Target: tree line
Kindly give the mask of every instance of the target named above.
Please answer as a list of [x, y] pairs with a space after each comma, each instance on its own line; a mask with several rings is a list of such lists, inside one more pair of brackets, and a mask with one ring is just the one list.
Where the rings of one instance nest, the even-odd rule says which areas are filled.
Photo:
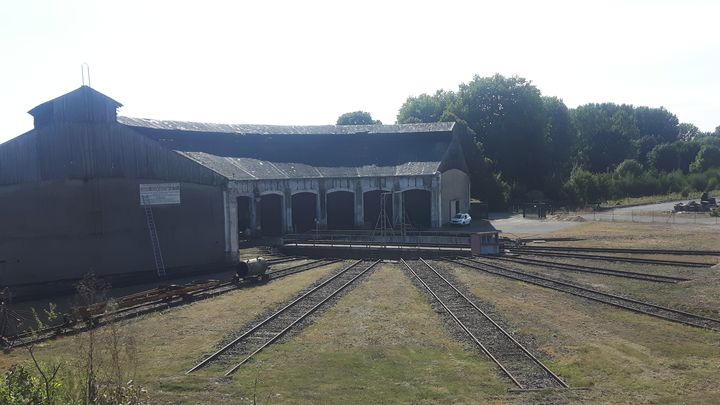
[[490, 77], [475, 76], [472, 81], [460, 84], [457, 91], [438, 90], [434, 93], [409, 97], [400, 109], [397, 118], [398, 123], [454, 121], [459, 128], [470, 173], [473, 197], [489, 202], [492, 208], [501, 208], [509, 202], [547, 199], [575, 204], [599, 202], [606, 199], [676, 192], [689, 192], [720, 188], [720, 126], [713, 132], [702, 132], [692, 123], [680, 123], [674, 114], [665, 109], [610, 103], [590, 103], [570, 110], [560, 98], [543, 96], [540, 90], [528, 80], [520, 77], [507, 77], [497, 74]]

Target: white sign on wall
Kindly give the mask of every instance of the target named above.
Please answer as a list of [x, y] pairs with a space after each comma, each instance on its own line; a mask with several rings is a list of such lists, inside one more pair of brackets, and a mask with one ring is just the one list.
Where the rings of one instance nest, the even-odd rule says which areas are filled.
[[180, 183], [157, 183], [155, 184], [139, 184], [140, 204], [143, 205], [167, 205], [180, 204]]

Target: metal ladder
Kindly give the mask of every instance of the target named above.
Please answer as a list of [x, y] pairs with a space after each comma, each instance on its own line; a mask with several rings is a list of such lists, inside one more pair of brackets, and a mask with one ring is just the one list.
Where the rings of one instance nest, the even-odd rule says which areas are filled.
[[166, 275], [165, 266], [157, 233], [156, 225], [154, 219], [153, 213], [150, 205], [144, 199], [144, 206], [145, 214], [154, 256], [156, 270], [159, 277], [165, 277]]

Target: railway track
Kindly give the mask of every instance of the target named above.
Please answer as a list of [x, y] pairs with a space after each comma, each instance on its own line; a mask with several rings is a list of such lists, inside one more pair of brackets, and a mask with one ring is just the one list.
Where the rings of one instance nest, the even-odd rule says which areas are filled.
[[648, 315], [670, 321], [709, 330], [720, 331], [720, 320], [689, 313], [643, 301], [603, 292], [583, 286], [529, 273], [482, 261], [460, 258], [447, 261], [492, 274], [536, 285], [570, 294], [631, 311]]
[[[110, 312], [104, 312], [91, 316], [86, 321], [81, 320], [71, 323], [64, 323], [50, 326], [30, 332], [23, 332], [10, 336], [2, 336], [4, 342], [0, 342], [0, 347], [13, 347], [20, 346], [30, 343], [37, 343], [57, 336], [73, 334], [114, 322], [183, 305], [200, 300], [217, 296], [228, 292], [237, 290], [239, 286], [232, 281], [210, 283], [206, 287], [198, 288], [186, 293], [154, 299], [149, 299], [134, 305], [126, 306]], [[282, 278], [301, 272], [343, 261], [340, 258], [330, 260], [318, 260], [274, 271], [268, 272], [271, 280]], [[254, 284], [241, 284], [240, 288], [253, 285]], [[125, 297], [117, 297], [121, 300]]]
[[290, 256], [286, 257], [279, 257], [267, 259], [266, 262], [271, 265], [275, 264], [279, 264], [288, 262], [295, 261], [305, 260], [307, 258], [301, 257]]
[[523, 248], [530, 248], [536, 250], [557, 251], [580, 252], [607, 253], [640, 254], [672, 255], [689, 256], [720, 256], [720, 251], [712, 250], [688, 250], [666, 249], [652, 249], [630, 248], [613, 248], [591, 247], [559, 246], [523, 246]]
[[518, 248], [514, 248], [509, 251], [517, 254], [550, 257], [573, 258], [592, 260], [621, 262], [668, 266], [706, 268], [715, 265], [712, 263], [704, 263], [675, 260], [665, 260], [641, 258], [586, 254], [580, 253], [574, 253]]
[[400, 260], [427, 290], [441, 305], [453, 319], [468, 335], [481, 350], [522, 390], [528, 389], [532, 390], [552, 388], [569, 388], [567, 384], [555, 374], [513, 337], [483, 311], [469, 298], [459, 290], [444, 276], [420, 257], [420, 261], [411, 261], [409, 265], [404, 259]]
[[616, 270], [590, 266], [561, 263], [518, 256], [517, 257], [501, 256], [487, 256], [489, 258], [544, 268], [551, 268], [560, 270], [577, 272], [601, 274], [617, 277], [634, 279], [654, 282], [669, 283], [676, 283], [684, 281], [689, 281], [689, 279], [677, 277], [635, 272]]
[[362, 276], [372, 271], [381, 260], [369, 261], [358, 260], [303, 294], [268, 317], [262, 320], [221, 348], [204, 359], [188, 370], [187, 375], [212, 363], [239, 356], [243, 356], [242, 360], [227, 370], [224, 375], [229, 376], [250, 360], [257, 354], [279, 339], [335, 296], [352, 284]]
[[[33, 343], [41, 342], [59, 336], [71, 335], [115, 322], [179, 306], [220, 295], [238, 289], [237, 285], [231, 282], [220, 282], [180, 295], [169, 296], [146, 301], [138, 304], [120, 308], [116, 310], [103, 312], [92, 316], [85, 320], [75, 320], [30, 331], [23, 332], [10, 336], [4, 336], [3, 340], [10, 344], [4, 347], [18, 347]], [[66, 313], [61, 316], [67, 319]]]
[[332, 259], [328, 260], [324, 259], [320, 259], [316, 260], [312, 260], [309, 262], [296, 265], [280, 269], [268, 271], [267, 273], [270, 277], [270, 279], [277, 279], [292, 275], [298, 273], [306, 271], [320, 267], [332, 264], [342, 261], [342, 259]]

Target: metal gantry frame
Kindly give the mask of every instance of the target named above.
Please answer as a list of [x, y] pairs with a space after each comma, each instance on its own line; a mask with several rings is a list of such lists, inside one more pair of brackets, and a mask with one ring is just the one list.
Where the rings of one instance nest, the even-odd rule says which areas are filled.
[[[380, 211], [376, 225], [373, 234], [374, 237], [378, 231], [380, 236], [393, 236], [397, 235], [395, 227], [396, 223], [399, 227], [399, 235], [403, 237], [407, 236], [407, 228], [408, 224], [412, 224], [407, 216], [402, 191], [391, 191], [387, 192], [381, 192], [380, 197]], [[393, 219], [388, 217], [386, 205], [386, 197], [391, 195], [391, 203], [392, 205], [393, 197], [397, 194], [401, 196], [400, 212], [396, 212], [393, 209]]]

